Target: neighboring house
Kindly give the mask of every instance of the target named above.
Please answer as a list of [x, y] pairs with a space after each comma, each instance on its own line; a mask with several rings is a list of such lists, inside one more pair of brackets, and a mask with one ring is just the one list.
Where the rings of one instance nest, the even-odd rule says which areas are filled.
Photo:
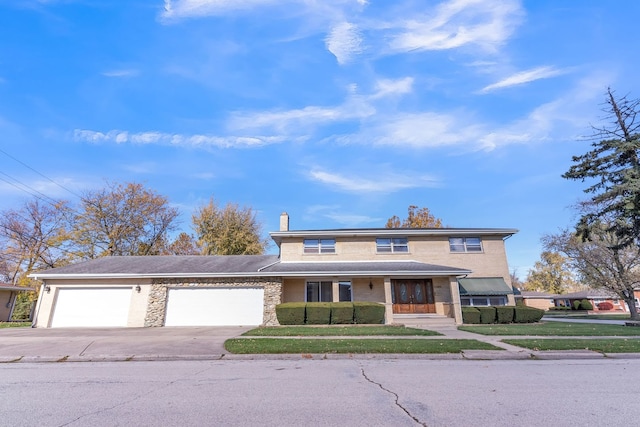
[[[554, 298], [555, 306], [564, 307], [573, 307], [574, 301], [581, 301], [585, 299], [589, 301], [593, 307], [593, 311], [609, 311], [628, 312], [628, 308], [624, 301], [619, 298], [615, 293], [605, 290], [594, 290], [590, 289], [577, 292], [557, 295]], [[607, 302], [611, 304], [612, 308], [611, 310], [604, 310], [602, 305], [599, 304]]]
[[26, 287], [22, 287], [10, 284], [0, 283], [0, 321], [10, 321], [12, 317], [14, 308], [15, 306], [16, 298], [19, 292], [32, 291], [36, 290], [34, 288]]
[[280, 255], [106, 257], [32, 274], [43, 282], [34, 320], [35, 327], [92, 326], [125, 326], [276, 325], [275, 305], [283, 302], [326, 301], [370, 301], [382, 303], [386, 308], [386, 323], [393, 323], [396, 315], [429, 313], [450, 317], [461, 323], [461, 305], [514, 305], [504, 240], [518, 231], [513, 229], [464, 228], [289, 230], [289, 217], [284, 213], [280, 220], [280, 231], [269, 233], [279, 248]]
[[521, 299], [524, 305], [544, 310], [548, 310], [555, 305], [554, 299], [557, 295], [543, 292], [531, 291], [520, 291], [519, 293], [520, 295], [516, 297], [516, 300]]

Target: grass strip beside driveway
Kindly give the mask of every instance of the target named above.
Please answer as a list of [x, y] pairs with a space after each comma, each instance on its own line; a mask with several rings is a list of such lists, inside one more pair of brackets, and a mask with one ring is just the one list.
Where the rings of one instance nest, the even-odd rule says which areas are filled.
[[474, 340], [460, 339], [350, 339], [319, 339], [307, 338], [298, 339], [280, 338], [236, 338], [225, 341], [225, 347], [227, 351], [237, 354], [311, 354], [338, 353], [387, 353], [391, 354], [442, 353], [458, 353], [464, 350], [503, 350], [490, 344]]
[[0, 328], [5, 328], [24, 327], [29, 327], [31, 326], [31, 322], [0, 322]]
[[636, 353], [640, 352], [640, 339], [624, 338], [618, 338], [616, 339], [506, 339], [501, 341], [506, 343], [534, 350], [544, 351], [553, 350], [559, 351], [572, 350], [587, 350], [605, 353]]
[[435, 336], [443, 334], [432, 331], [414, 328], [409, 328], [402, 326], [369, 326], [342, 325], [338, 326], [289, 326], [267, 327], [261, 327], [245, 332], [242, 336], [389, 336]]
[[586, 323], [552, 322], [542, 322], [535, 324], [516, 324], [494, 325], [465, 325], [458, 327], [459, 330], [486, 335], [499, 335], [516, 336], [520, 335], [533, 336], [640, 336], [640, 328], [619, 325]]

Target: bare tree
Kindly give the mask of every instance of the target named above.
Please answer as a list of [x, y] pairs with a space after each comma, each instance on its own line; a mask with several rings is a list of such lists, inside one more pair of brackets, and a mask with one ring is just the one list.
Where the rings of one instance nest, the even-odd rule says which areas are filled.
[[36, 270], [61, 266], [71, 261], [74, 257], [69, 239], [70, 232], [73, 225], [73, 215], [66, 201], [60, 201], [50, 204], [35, 199], [27, 202], [20, 208], [16, 210], [12, 209], [5, 211], [0, 215], [0, 243], [4, 268], [8, 281], [18, 284], [30, 284], [30, 279], [26, 276]]
[[97, 191], [87, 193], [82, 199], [82, 211], [77, 217], [77, 225], [73, 239], [80, 249], [83, 257], [90, 258], [114, 255], [153, 255], [161, 253], [166, 244], [168, 233], [175, 230], [179, 211], [170, 205], [167, 199], [138, 183], [117, 184], [107, 183], [107, 187]]
[[635, 245], [622, 245], [620, 237], [606, 225], [598, 227], [592, 226], [589, 240], [585, 240], [568, 230], [564, 230], [558, 234], [546, 236], [542, 239], [545, 247], [561, 252], [566, 255], [572, 268], [577, 272], [582, 282], [590, 287], [603, 289], [613, 292], [626, 302], [630, 311], [631, 319], [640, 320], [635, 303], [634, 291], [640, 284], [640, 249]]

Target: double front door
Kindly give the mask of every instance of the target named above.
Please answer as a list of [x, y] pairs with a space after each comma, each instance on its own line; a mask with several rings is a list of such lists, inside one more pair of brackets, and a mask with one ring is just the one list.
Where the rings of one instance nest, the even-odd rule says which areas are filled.
[[432, 279], [409, 279], [407, 280], [399, 279], [397, 280], [392, 280], [393, 308], [394, 313], [402, 314], [423, 313], [435, 313], [435, 303]]

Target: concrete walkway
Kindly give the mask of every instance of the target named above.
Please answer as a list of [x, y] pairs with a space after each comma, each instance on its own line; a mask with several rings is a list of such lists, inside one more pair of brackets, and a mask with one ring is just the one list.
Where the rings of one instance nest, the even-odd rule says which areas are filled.
[[[321, 339], [334, 338], [355, 338], [362, 339], [381, 338], [414, 339], [469, 339], [489, 343], [503, 350], [466, 350], [460, 353], [446, 354], [331, 354], [309, 355], [292, 354], [284, 355], [233, 355], [224, 350], [224, 342], [230, 338], [238, 337], [252, 327], [174, 327], [152, 328], [60, 328], [54, 329], [8, 328], [0, 329], [0, 363], [23, 362], [99, 361], [180, 360], [260, 359], [341, 358], [392, 359], [402, 358], [423, 359], [463, 359], [480, 360], [509, 359], [564, 359], [607, 358], [640, 358], [640, 353], [622, 354], [618, 353], [604, 354], [593, 351], [533, 351], [501, 342], [507, 338], [532, 339], [550, 339], [555, 338], [574, 339], [640, 339], [640, 337], [619, 337], [487, 336], [458, 330], [454, 325], [424, 327], [443, 334], [439, 336], [365, 337], [304, 337]], [[295, 339], [299, 337], [278, 337], [282, 339]]]

